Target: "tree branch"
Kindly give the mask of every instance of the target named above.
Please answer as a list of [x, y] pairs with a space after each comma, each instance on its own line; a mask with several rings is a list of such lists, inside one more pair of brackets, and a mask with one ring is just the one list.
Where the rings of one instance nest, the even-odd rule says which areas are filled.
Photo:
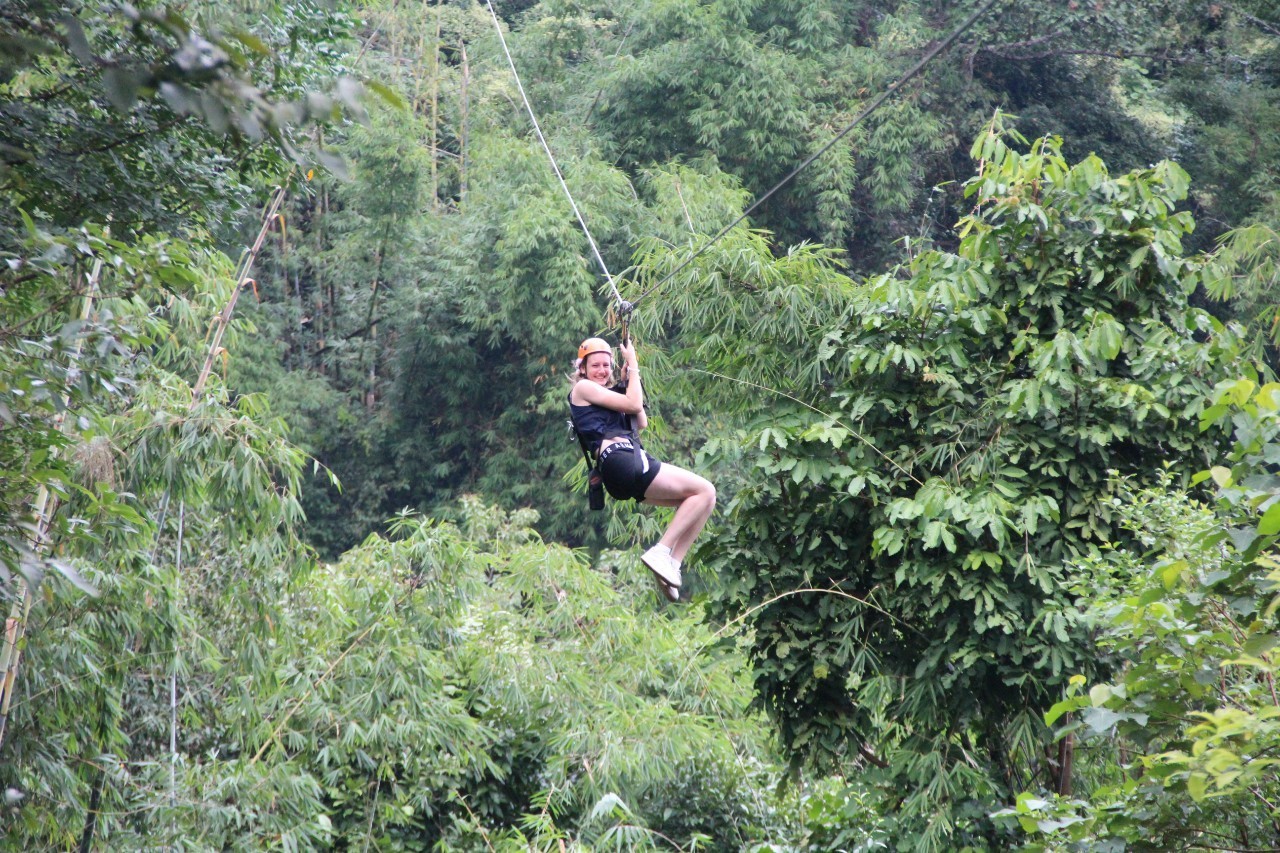
[[1276, 36], [1280, 36], [1280, 26], [1258, 18], [1242, 10], [1237, 6], [1231, 3], [1221, 2], [1220, 5], [1238, 15], [1262, 29]]
[[55, 149], [54, 154], [73, 158], [90, 154], [102, 153], [130, 143], [146, 136], [166, 131], [172, 128], [183, 121], [183, 117], [177, 117], [160, 124], [153, 128], [145, 129], [98, 146], [71, 151]]
[[[365, 325], [345, 334], [337, 336], [340, 342], [345, 342], [362, 335], [366, 333], [373, 327], [385, 319], [385, 314], [373, 319]], [[320, 355], [334, 348], [337, 344], [326, 344], [312, 354], [314, 357]]]
[[[1235, 853], [1280, 853], [1280, 848], [1223, 847], [1201, 844], [1193, 844], [1187, 849], [1201, 849], [1231, 851]], [[1226, 834], [1201, 827], [1193, 827], [1192, 831], [1204, 835], [1224, 839], [1228, 841], [1236, 841], [1233, 837]]]
[[1009, 49], [1016, 49], [1030, 47], [1049, 42], [1062, 36], [1068, 31], [1061, 29], [1036, 38], [1017, 42], [1012, 42], [999, 45], [979, 47], [978, 52], [991, 52], [1003, 55], [1003, 51]]
[[864, 743], [859, 745], [859, 754], [868, 761], [880, 769], [887, 769], [889, 766], [888, 762], [878, 756]]
[[[74, 299], [83, 296], [84, 292], [78, 288], [72, 288], [71, 290], [57, 297], [47, 306], [43, 310], [22, 319], [11, 325], [0, 328], [0, 340], [17, 336], [23, 327], [61, 311]], [[33, 275], [26, 278], [34, 278], [38, 276]]]
[[979, 47], [976, 53], [988, 52], [1006, 59], [1021, 61], [1031, 61], [1053, 57], [1076, 56], [1094, 56], [1118, 59], [1145, 59], [1180, 64], [1191, 60], [1190, 54], [1157, 54], [1140, 52], [1112, 51], [1088, 49], [1072, 49], [1050, 50], [1031, 53], [1007, 53], [999, 48]]
[[35, 103], [41, 103], [53, 100], [65, 94], [73, 89], [73, 84], [68, 83], [48, 90], [34, 94], [14, 96], [14, 100], [19, 101]]

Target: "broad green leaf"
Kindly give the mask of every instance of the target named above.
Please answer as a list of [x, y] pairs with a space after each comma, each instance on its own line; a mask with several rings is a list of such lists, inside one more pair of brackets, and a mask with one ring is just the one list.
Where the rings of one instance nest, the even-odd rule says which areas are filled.
[[1044, 722], [1046, 726], [1051, 726], [1066, 714], [1074, 712], [1085, 706], [1088, 700], [1084, 697], [1073, 697], [1055, 703], [1044, 715]]
[[1258, 534], [1264, 536], [1269, 536], [1280, 532], [1280, 499], [1273, 502], [1270, 506], [1263, 514], [1258, 523]]
[[1082, 719], [1093, 734], [1104, 734], [1110, 732], [1116, 724], [1126, 718], [1123, 714], [1104, 708], [1092, 707], [1081, 710]]
[[1187, 786], [1188, 792], [1195, 802], [1200, 802], [1204, 800], [1206, 796], [1208, 785], [1208, 777], [1202, 773], [1197, 772], [1189, 775], [1187, 779]]
[[1246, 656], [1253, 657], [1257, 657], [1268, 652], [1280, 643], [1280, 638], [1270, 634], [1255, 634], [1247, 639], [1243, 646], [1243, 651]]

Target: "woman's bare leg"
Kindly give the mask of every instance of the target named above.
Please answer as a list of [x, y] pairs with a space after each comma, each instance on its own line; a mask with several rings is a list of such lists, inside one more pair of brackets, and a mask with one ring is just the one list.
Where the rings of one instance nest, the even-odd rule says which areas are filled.
[[663, 463], [656, 477], [645, 492], [645, 502], [657, 505], [676, 507], [675, 515], [659, 543], [669, 547], [673, 558], [678, 562], [682, 560], [703, 528], [715, 506], [716, 496], [715, 486], [703, 477], [668, 463]]

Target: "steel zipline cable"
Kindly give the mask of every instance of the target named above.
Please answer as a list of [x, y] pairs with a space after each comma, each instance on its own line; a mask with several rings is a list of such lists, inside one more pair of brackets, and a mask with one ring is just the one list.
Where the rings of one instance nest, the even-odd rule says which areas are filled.
[[688, 258], [629, 303], [632, 307], [663, 286], [721, 239], [777, 192], [853, 130], [873, 112], [918, 74], [937, 56], [945, 50], [996, 4], [997, 0], [987, 0], [955, 29], [949, 36], [926, 53], [919, 61], [891, 86], [878, 96], [847, 125], [817, 151], [803, 161], [765, 193], [758, 198], [739, 216], [722, 229]]
[[512, 56], [502, 31], [502, 27], [491, 0], [486, 0], [499, 39], [520, 95], [537, 137], [541, 144], [564, 193], [589, 243], [595, 258], [613, 292], [615, 298], [620, 306], [627, 305], [607, 267], [582, 213], [576, 203], [542, 131], [541, 127], [523, 86]]

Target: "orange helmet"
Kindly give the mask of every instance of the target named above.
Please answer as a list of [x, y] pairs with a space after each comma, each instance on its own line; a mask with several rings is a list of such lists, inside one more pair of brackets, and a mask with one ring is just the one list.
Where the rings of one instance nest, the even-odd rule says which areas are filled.
[[600, 338], [593, 337], [585, 340], [581, 343], [578, 349], [578, 359], [580, 360], [595, 352], [607, 352], [612, 354], [612, 348], [607, 342]]

